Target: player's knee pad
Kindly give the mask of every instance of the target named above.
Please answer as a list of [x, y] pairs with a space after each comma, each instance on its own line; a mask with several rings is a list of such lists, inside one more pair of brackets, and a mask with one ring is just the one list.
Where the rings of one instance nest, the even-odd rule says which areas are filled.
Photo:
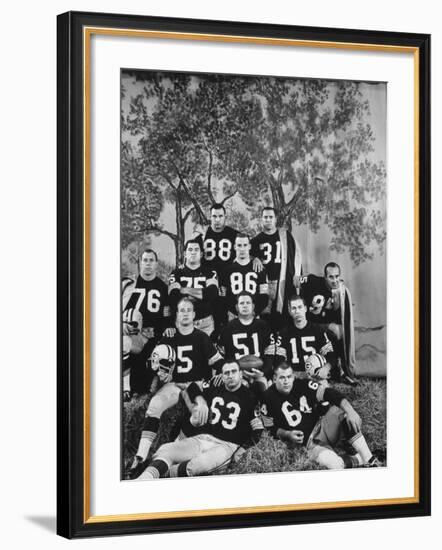
[[320, 448], [322, 449], [317, 450], [315, 459], [318, 464], [323, 467], [327, 469], [344, 469], [345, 465], [343, 460], [337, 453], [330, 449], [324, 448]]

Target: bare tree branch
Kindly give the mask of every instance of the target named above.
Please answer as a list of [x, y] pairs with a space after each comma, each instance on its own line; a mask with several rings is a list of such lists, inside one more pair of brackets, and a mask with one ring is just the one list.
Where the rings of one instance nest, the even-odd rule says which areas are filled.
[[183, 218], [183, 222], [185, 223], [190, 215], [195, 211], [195, 207], [191, 207], [186, 213]]
[[177, 163], [172, 162], [181, 184], [184, 190], [189, 198], [193, 204], [201, 220], [204, 224], [208, 223], [207, 219], [197, 199], [189, 189], [185, 180], [176, 164]]
[[223, 205], [230, 199], [238, 193], [238, 188], [236, 188], [234, 192], [226, 196], [221, 202], [222, 206]]

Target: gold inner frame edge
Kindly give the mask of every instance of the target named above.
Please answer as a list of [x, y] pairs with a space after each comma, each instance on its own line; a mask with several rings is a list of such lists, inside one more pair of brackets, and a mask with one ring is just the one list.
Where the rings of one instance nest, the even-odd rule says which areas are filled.
[[[415, 47], [344, 42], [316, 41], [262, 37], [249, 37], [230, 35], [125, 29], [118, 29], [103, 27], [83, 27], [83, 77], [84, 109], [83, 116], [84, 126], [83, 145], [84, 191], [83, 195], [84, 227], [84, 272], [83, 276], [84, 288], [84, 399], [83, 408], [84, 430], [84, 487], [83, 512], [84, 523], [96, 523], [143, 520], [203, 517], [222, 515], [311, 510], [318, 510], [359, 506], [383, 506], [397, 504], [410, 504], [419, 502], [419, 328], [419, 137], [419, 49]], [[90, 41], [93, 34], [100, 35], [219, 42], [246, 43], [264, 45], [323, 48], [398, 53], [413, 53], [414, 66], [414, 256], [414, 430], [414, 495], [411, 497], [314, 503], [227, 508], [96, 516], [90, 514], [90, 162]]]

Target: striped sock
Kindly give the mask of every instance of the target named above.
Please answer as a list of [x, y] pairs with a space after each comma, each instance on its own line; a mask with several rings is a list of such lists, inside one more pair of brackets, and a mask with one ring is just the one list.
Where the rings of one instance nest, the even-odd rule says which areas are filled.
[[155, 432], [147, 431], [142, 432], [137, 452], [136, 454], [141, 457], [143, 461], [147, 458], [150, 448], [157, 434]]
[[361, 458], [359, 454], [357, 453], [354, 455], [342, 455], [342, 458], [344, 462], [345, 468], [356, 468], [362, 465], [363, 463]]
[[141, 457], [143, 461], [146, 460], [151, 446], [156, 437], [159, 427], [159, 418], [148, 416], [144, 419], [144, 423], [138, 448], [137, 455]]

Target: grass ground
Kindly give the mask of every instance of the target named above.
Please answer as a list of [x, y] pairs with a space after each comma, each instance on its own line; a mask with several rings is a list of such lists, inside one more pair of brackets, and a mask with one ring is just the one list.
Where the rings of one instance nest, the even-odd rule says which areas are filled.
[[[377, 379], [361, 378], [359, 385], [355, 388], [340, 384], [334, 386], [348, 398], [363, 420], [363, 432], [370, 448], [381, 452], [386, 455], [386, 379]], [[273, 439], [268, 433], [264, 433], [259, 443], [245, 452], [237, 463], [230, 465], [225, 474], [239, 474], [312, 470], [319, 469], [316, 465], [308, 461], [305, 451], [301, 449], [288, 449], [283, 442]], [[123, 417], [123, 456], [125, 464], [136, 453], [138, 442], [146, 408], [150, 396], [142, 396], [124, 404]], [[159, 435], [151, 450], [152, 454], [163, 443], [169, 440], [174, 430], [175, 421], [184, 405], [180, 402], [177, 406], [164, 413], [161, 423]]]

